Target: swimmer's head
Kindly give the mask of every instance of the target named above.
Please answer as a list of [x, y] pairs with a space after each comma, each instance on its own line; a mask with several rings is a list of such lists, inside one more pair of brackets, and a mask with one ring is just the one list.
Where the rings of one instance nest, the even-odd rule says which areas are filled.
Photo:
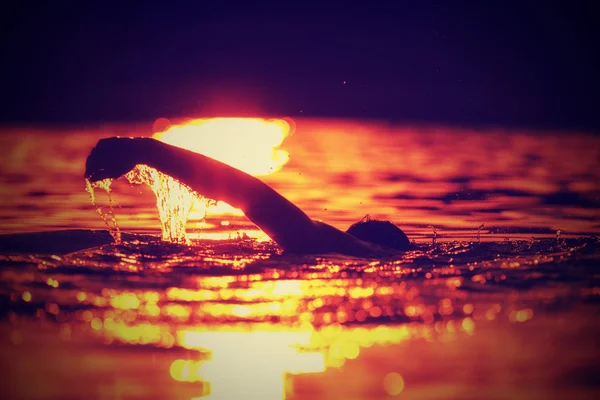
[[411, 246], [408, 238], [404, 232], [390, 221], [374, 220], [367, 215], [360, 221], [352, 225], [346, 232], [351, 235], [361, 240], [397, 250], [406, 250]]

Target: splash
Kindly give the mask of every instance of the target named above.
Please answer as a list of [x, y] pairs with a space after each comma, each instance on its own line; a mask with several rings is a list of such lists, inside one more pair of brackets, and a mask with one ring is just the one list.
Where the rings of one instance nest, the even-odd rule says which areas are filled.
[[[186, 225], [189, 213], [194, 204], [199, 204], [199, 212], [205, 215], [207, 207], [215, 201], [204, 198], [169, 176], [164, 174], [153, 168], [143, 165], [137, 165], [134, 169], [125, 175], [130, 184], [147, 184], [155, 195], [158, 213], [161, 224], [162, 240], [166, 242], [182, 244], [189, 244], [186, 231]], [[114, 210], [114, 202], [111, 195], [111, 186], [114, 179], [107, 179], [92, 183], [86, 179], [86, 190], [89, 194], [91, 202], [105, 223], [106, 227], [116, 243], [121, 243], [121, 233]], [[108, 208], [98, 205], [95, 191], [97, 187], [107, 192], [109, 203]]]
[[206, 208], [214, 201], [206, 199], [171, 177], [162, 173], [155, 169], [144, 165], [138, 165], [131, 171], [125, 175], [126, 179], [132, 184], [145, 184], [149, 186], [156, 196], [156, 203], [161, 224], [162, 240], [167, 242], [185, 244], [189, 243], [186, 232], [186, 227], [188, 216], [197, 198], [204, 207], [200, 210], [205, 216]]
[[477, 243], [481, 243], [481, 230], [485, 227], [485, 223], [481, 223], [483, 224], [480, 224], [477, 230]]
[[431, 225], [427, 225], [432, 229], [433, 236], [432, 237], [432, 243], [431, 245], [435, 247], [437, 240], [437, 231], [435, 227], [436, 226]]
[[[105, 223], [108, 231], [117, 244], [121, 242], [121, 234], [114, 211], [114, 203], [111, 194], [111, 189], [112, 179], [106, 179], [93, 183], [86, 178], [86, 190], [90, 196], [90, 200], [92, 204]], [[108, 211], [107, 211], [101, 206], [97, 205], [96, 199], [95, 188], [99, 188], [103, 190], [107, 193], [109, 202]]]

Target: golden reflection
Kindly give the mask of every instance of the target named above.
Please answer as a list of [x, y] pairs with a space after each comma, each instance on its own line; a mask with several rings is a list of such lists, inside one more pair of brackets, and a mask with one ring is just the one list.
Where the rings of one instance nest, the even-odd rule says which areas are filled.
[[118, 295], [111, 298], [110, 304], [113, 308], [120, 309], [136, 309], [140, 307], [140, 302], [138, 298], [135, 293], [127, 292]]
[[[344, 274], [344, 265], [322, 262], [304, 271], [269, 270], [252, 274], [209, 276], [191, 275], [179, 284], [161, 289], [144, 289], [108, 287], [95, 292], [68, 288], [70, 301], [83, 309], [74, 312], [84, 331], [101, 339], [104, 343], [175, 350], [165, 353], [164, 366], [172, 383], [187, 385], [198, 398], [255, 398], [284, 399], [295, 390], [289, 386], [304, 379], [293, 375], [347, 372], [361, 365], [375, 353], [385, 351], [385, 347], [408, 343], [447, 343], [490, 329], [482, 322], [497, 319], [504, 306], [510, 322], [525, 322], [533, 317], [533, 310], [519, 305], [501, 305], [497, 303], [475, 303], [462, 291], [454, 290], [457, 277], [443, 278], [439, 272], [456, 273], [450, 268], [432, 269], [426, 286], [407, 279], [398, 279], [396, 275], [424, 273], [421, 267], [403, 268], [398, 264], [376, 276]], [[404, 395], [408, 381], [403, 365], [384, 365], [370, 384], [384, 396]], [[47, 299], [43, 311], [59, 321], [59, 340], [70, 341], [76, 337], [78, 326], [63, 319], [70, 309]], [[13, 346], [23, 342], [17, 331], [9, 338]], [[67, 290], [66, 278], [61, 277], [61, 290]], [[46, 292], [57, 293], [51, 286], [43, 285]], [[14, 298], [30, 298], [22, 292]], [[114, 254], [125, 257], [123, 249]], [[39, 281], [49, 283], [45, 274]], [[517, 295], [509, 301], [522, 301]], [[437, 281], [435, 289], [427, 285]]]
[[[210, 398], [234, 398], [243, 394], [251, 394], [260, 398], [285, 398], [286, 375], [295, 374], [323, 372], [328, 368], [342, 368], [348, 360], [357, 359], [364, 348], [397, 344], [413, 339], [421, 338], [431, 341], [435, 335], [448, 341], [460, 331], [473, 334], [475, 323], [469, 316], [460, 322], [450, 321], [445, 325], [436, 322], [435, 326], [419, 324], [406, 324], [398, 325], [372, 324], [361, 326], [346, 326], [335, 322], [316, 328], [310, 324], [303, 324], [296, 327], [268, 322], [261, 323], [225, 322], [200, 326], [194, 325], [144, 321], [139, 319], [127, 320], [123, 317], [122, 310], [108, 311], [103, 318], [93, 317], [90, 323], [93, 330], [100, 331], [109, 343], [115, 340], [125, 343], [143, 345], [148, 344], [167, 348], [175, 346], [198, 352], [189, 359], [173, 359], [169, 370], [172, 379], [182, 382], [203, 382], [202, 391]], [[390, 394], [403, 392], [404, 380], [399, 374], [391, 373], [384, 380], [384, 389]], [[222, 321], [227, 320], [227, 311], [232, 317], [241, 310], [250, 310], [241, 306], [231, 306], [220, 315]], [[172, 305], [160, 310], [167, 314]], [[117, 294], [115, 298], [124, 299], [130, 297]], [[186, 309], [179, 306], [175, 314]]]
[[[70, 289], [68, 278], [62, 274], [49, 279], [46, 270], [38, 279], [45, 292], [34, 292], [35, 299], [43, 299], [45, 305], [37, 311], [58, 321], [60, 340], [68, 341], [75, 337], [75, 323], [67, 323], [71, 310], [60, 302], [45, 296], [63, 291], [75, 306], [74, 317], [84, 330], [107, 343], [179, 350], [166, 358], [165, 365], [173, 382], [194, 383], [195, 395], [213, 398], [285, 398], [293, 374], [321, 373], [329, 370], [354, 368], [383, 347], [412, 341], [445, 343], [484, 332], [490, 326], [483, 323], [504, 317], [517, 324], [533, 318], [533, 309], [524, 306], [522, 297], [512, 294], [508, 300], [513, 304], [474, 301], [467, 291], [458, 290], [464, 279], [469, 286], [480, 286], [475, 281], [485, 278], [487, 286], [496, 278], [487, 272], [462, 277], [452, 265], [432, 268], [426, 272], [424, 267], [403, 264], [406, 260], [385, 265], [374, 263], [364, 266], [360, 274], [353, 272], [352, 261], [333, 262], [319, 259], [312, 266], [298, 270], [264, 269], [260, 272], [212, 276], [184, 274], [158, 288], [144, 289], [134, 285], [105, 287], [94, 292], [79, 287]], [[405, 391], [405, 374], [390, 364], [372, 384], [392, 397]], [[260, 255], [233, 256], [229, 260], [207, 252], [201, 259], [210, 262], [241, 265], [264, 256]], [[32, 301], [31, 292], [15, 292], [14, 300]], [[116, 257], [138, 259], [120, 248], [111, 253]], [[411, 278], [418, 274], [431, 276], [422, 282]], [[62, 283], [57, 291], [53, 285], [60, 279]], [[15, 344], [19, 342], [16, 335], [10, 340]], [[474, 270], [482, 265], [473, 263]]]
[[394, 396], [400, 394], [404, 389], [404, 380], [402, 376], [395, 372], [393, 372], [386, 375], [383, 382], [384, 389], [388, 395]]
[[46, 283], [47, 285], [52, 287], [57, 288], [59, 287], [59, 281], [51, 278], [48, 278], [46, 281]]
[[[252, 275], [207, 277], [197, 280], [197, 289], [172, 287], [165, 292], [106, 289], [102, 290], [104, 308], [96, 311], [84, 310], [80, 315], [92, 330], [104, 337], [106, 343], [118, 342], [133, 345], [149, 345], [165, 348], [178, 347], [192, 351], [187, 357], [170, 360], [169, 373], [173, 381], [198, 383], [198, 396], [205, 398], [286, 398], [286, 387], [290, 375], [323, 372], [330, 368], [343, 368], [347, 363], [360, 358], [363, 351], [374, 346], [388, 346], [416, 339], [448, 341], [460, 334], [474, 335], [476, 322], [470, 304], [460, 305], [459, 309], [470, 315], [458, 320], [434, 321], [434, 312], [459, 307], [456, 299], [445, 297], [437, 304], [428, 305], [423, 303], [418, 290], [403, 283], [386, 285], [380, 281], [375, 290], [372, 283], [363, 279], [268, 280], [269, 273]], [[404, 377], [395, 371], [381, 377], [385, 392], [393, 396], [404, 391]], [[402, 311], [416, 322], [403, 324], [375, 323], [376, 319], [386, 315], [394, 315]], [[377, 296], [396, 296], [410, 302], [403, 310], [396, 310], [380, 302]], [[375, 318], [363, 325], [347, 325], [348, 320], [364, 321]], [[97, 303], [91, 293], [86, 293], [86, 302]], [[69, 340], [71, 331], [63, 330], [60, 337]], [[527, 309], [515, 314], [515, 319], [523, 319]], [[490, 312], [500, 311], [493, 305]]]
[[[242, 272], [243, 267], [266, 256], [210, 246], [171, 255], [169, 245], [148, 253], [129, 244], [61, 255], [4, 256], [1, 274], [10, 303], [3, 336], [7, 346], [8, 373], [23, 368], [23, 386], [32, 387], [29, 377], [47, 377], [45, 388], [79, 381], [87, 391], [114, 398], [111, 386], [133, 388], [121, 397], [187, 398], [204, 395], [214, 398], [282, 398], [293, 391], [295, 396], [306, 396], [289, 375], [316, 373], [315, 398], [384, 398], [392, 396], [439, 398], [442, 391], [471, 384], [481, 389], [482, 399], [513, 383], [519, 385], [526, 379], [549, 392], [534, 392], [531, 397], [570, 396], [571, 390], [557, 394], [555, 385], [537, 385], [541, 382], [580, 383], [586, 378], [589, 352], [578, 352], [569, 342], [589, 350], [598, 327], [588, 323], [594, 310], [563, 310], [563, 305], [580, 304], [575, 292], [593, 301], [600, 291], [593, 279], [581, 287], [560, 284], [574, 265], [597, 249], [597, 239], [576, 242], [587, 247], [584, 254], [570, 247], [564, 234], [548, 245], [536, 236], [530, 243], [490, 242], [504, 239], [504, 233], [480, 232], [479, 224], [519, 232], [525, 221], [528, 228], [561, 229], [565, 232], [596, 232], [597, 207], [579, 208], [548, 205], [557, 182], [579, 174], [582, 198], [588, 198], [594, 186], [596, 151], [560, 168], [550, 168], [565, 150], [545, 155], [537, 140], [504, 158], [489, 162], [498, 149], [488, 135], [472, 134], [463, 153], [446, 151], [458, 137], [444, 134], [427, 141], [418, 131], [398, 135], [353, 134], [361, 126], [354, 124], [347, 128], [306, 129], [306, 139], [284, 143], [299, 163], [288, 166], [267, 180], [310, 214], [344, 228], [357, 219], [361, 208], [394, 219], [400, 208], [410, 236], [423, 243], [398, 260], [390, 262], [274, 257]], [[77, 189], [88, 146], [70, 137], [39, 136], [23, 144], [40, 143], [46, 151], [33, 151], [20, 170], [8, 163], [17, 192], [5, 212], [9, 231], [63, 228], [66, 220], [76, 229], [92, 227], [89, 213], [64, 204], [87, 200]], [[267, 143], [266, 151], [250, 151], [249, 165], [255, 173], [273, 171], [285, 164], [279, 133], [263, 140], [250, 137], [269, 124], [207, 121], [182, 130], [160, 128], [181, 137], [180, 145], [219, 158], [235, 144], [219, 130], [247, 132], [253, 146]], [[258, 233], [240, 223], [241, 212], [223, 203], [181, 199], [174, 184], [172, 196], [165, 196], [167, 209], [177, 200], [190, 219], [200, 220], [208, 213], [223, 213], [223, 217], [199, 225], [198, 239], [254, 238]], [[154, 227], [154, 198], [146, 203], [136, 194], [129, 212], [142, 233]], [[53, 362], [44, 373], [25, 373], [42, 355], [41, 348]], [[32, 335], [47, 328], [70, 346], [59, 347], [44, 330], [37, 347]], [[461, 200], [470, 190], [492, 191], [486, 200]], [[565, 352], [566, 362], [547, 356], [549, 346]], [[572, 330], [584, 340], [559, 341]], [[70, 349], [83, 358], [81, 365], [66, 357]], [[432, 248], [430, 223], [441, 233]], [[511, 239], [529, 239], [532, 233], [509, 234]], [[444, 156], [443, 167], [431, 168], [432, 160]], [[522, 160], [536, 166], [510, 169]], [[85, 396], [67, 396], [57, 390], [54, 398], [80, 398]], [[538, 329], [559, 329], [548, 334], [536, 335]], [[110, 210], [104, 210], [107, 224], [113, 225]], [[32, 362], [16, 357], [33, 352]], [[544, 168], [546, 175], [532, 174], [534, 168]], [[238, 153], [236, 167], [246, 169]], [[66, 177], [59, 184], [48, 175]], [[598, 148], [585, 144], [578, 152]], [[519, 195], [494, 195], [521, 190]], [[328, 379], [339, 372], [344, 380]], [[343, 188], [344, 196], [333, 196]]]
[[463, 312], [465, 315], [469, 315], [473, 313], [474, 309], [474, 307], [472, 304], [468, 303], [463, 306]]
[[170, 372], [173, 379], [180, 381], [196, 381], [201, 380], [209, 383], [210, 390], [207, 398], [223, 399], [232, 398], [246, 398], [250, 395], [256, 398], [272, 399], [285, 398], [285, 374], [313, 373], [325, 371], [325, 362], [323, 353], [300, 350], [299, 346], [307, 346], [310, 342], [311, 331], [300, 332], [252, 331], [248, 332], [238, 331], [184, 331], [179, 332], [177, 340], [184, 348], [210, 352], [210, 359], [202, 362], [176, 360], [171, 364]]
[[511, 312], [509, 316], [510, 321], [513, 322], [518, 322], [522, 323], [530, 320], [533, 316], [533, 310], [530, 308], [526, 308], [528, 309], [516, 310]]
[[[308, 296], [314, 297], [308, 307], [314, 310], [323, 306], [323, 298], [331, 296], [347, 296], [352, 299], [366, 299], [373, 296], [375, 292], [372, 287], [363, 288], [352, 286], [353, 280], [347, 279], [341, 279], [334, 281], [322, 279], [316, 279], [312, 281], [300, 280], [257, 281], [249, 283], [248, 287], [230, 288], [226, 286], [235, 281], [236, 277], [226, 276], [203, 279], [202, 284], [203, 288], [196, 289], [170, 288], [166, 291], [168, 299], [175, 301], [187, 301], [232, 300], [248, 302], [263, 301], [274, 301], [288, 298], [297, 300]], [[401, 292], [401, 288], [381, 285], [379, 289], [383, 292], [393, 293], [396, 289]], [[370, 304], [366, 303], [366, 308], [370, 308]]]
[[461, 326], [463, 330], [469, 334], [473, 334], [475, 328], [475, 324], [472, 318], [468, 317], [462, 320]]
[[[430, 340], [433, 334], [431, 327], [419, 325], [404, 325], [400, 326], [378, 325], [347, 327], [335, 324], [317, 329], [310, 327], [292, 329], [272, 324], [236, 324], [179, 330], [176, 341], [183, 348], [198, 350], [197, 356], [190, 359], [175, 359], [170, 366], [170, 375], [174, 380], [184, 382], [203, 382], [207, 398], [245, 398], [286, 399], [286, 376], [293, 374], [318, 373], [330, 368], [342, 368], [347, 361], [358, 358], [362, 349], [378, 345], [383, 346], [400, 343], [413, 338], [424, 338]], [[392, 396], [404, 391], [404, 378], [394, 371], [383, 378], [384, 391]], [[454, 335], [442, 328], [441, 335]]]
[[101, 329], [102, 329], [103, 324], [101, 320], [100, 319], [96, 317], [91, 320], [91, 326], [93, 330], [98, 331]]

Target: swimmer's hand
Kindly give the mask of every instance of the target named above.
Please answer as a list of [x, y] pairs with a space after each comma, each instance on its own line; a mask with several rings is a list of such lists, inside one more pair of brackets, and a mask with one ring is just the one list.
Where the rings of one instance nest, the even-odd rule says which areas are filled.
[[93, 182], [99, 181], [105, 179], [116, 179], [132, 170], [143, 159], [144, 145], [149, 139], [145, 138], [130, 138], [112, 137], [99, 140], [87, 158], [86, 165], [85, 178]]

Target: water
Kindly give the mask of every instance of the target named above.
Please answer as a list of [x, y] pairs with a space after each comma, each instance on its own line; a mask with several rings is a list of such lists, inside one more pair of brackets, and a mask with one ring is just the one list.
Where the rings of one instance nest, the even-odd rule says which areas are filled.
[[[320, 398], [375, 399], [402, 398], [419, 399], [598, 398], [600, 278], [599, 274], [600, 154], [598, 139], [584, 134], [565, 134], [393, 127], [368, 122], [299, 120], [294, 134], [282, 143], [291, 156], [280, 171], [261, 178], [313, 216], [343, 229], [366, 215], [396, 221], [415, 242], [415, 249], [396, 259], [380, 260], [333, 256], [286, 256], [235, 209], [196, 202], [186, 224], [190, 245], [161, 242], [161, 222], [152, 190], [122, 179], [111, 183], [111, 198], [123, 241], [116, 245], [84, 190], [83, 172], [85, 157], [98, 138], [120, 134], [148, 134], [150, 126], [116, 126], [59, 131], [23, 129], [7, 132], [0, 140], [7, 154], [1, 162], [2, 196], [0, 215], [4, 236], [0, 239], [2, 286], [1, 357], [4, 371], [3, 398], [134, 398], [297, 399]], [[97, 204], [109, 210], [107, 197], [98, 191]]]

